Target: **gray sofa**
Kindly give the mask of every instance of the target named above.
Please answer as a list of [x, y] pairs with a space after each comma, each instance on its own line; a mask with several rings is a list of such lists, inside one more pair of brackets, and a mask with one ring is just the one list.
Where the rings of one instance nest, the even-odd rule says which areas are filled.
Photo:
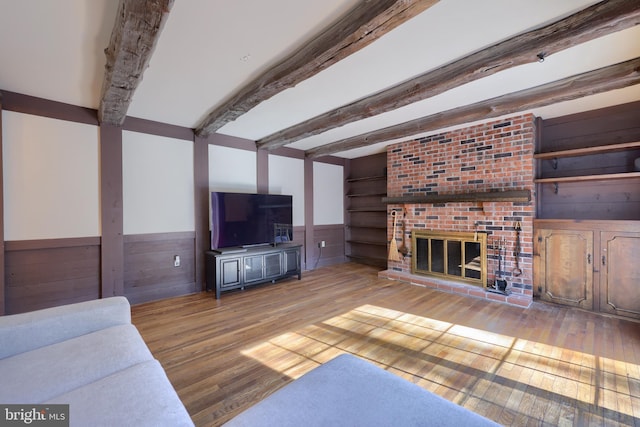
[[370, 363], [349, 354], [343, 354], [318, 367], [280, 389], [226, 423], [224, 427], [341, 427], [435, 426], [448, 427], [494, 427], [498, 424], [451, 402]]
[[158, 361], [152, 355], [137, 330], [131, 323], [130, 305], [125, 297], [114, 297], [19, 314], [0, 317], [0, 404], [69, 404], [69, 417], [71, 426], [194, 426], [192, 421]]

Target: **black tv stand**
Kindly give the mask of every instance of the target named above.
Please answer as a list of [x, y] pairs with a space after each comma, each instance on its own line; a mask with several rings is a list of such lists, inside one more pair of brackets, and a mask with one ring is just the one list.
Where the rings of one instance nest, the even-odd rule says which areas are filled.
[[271, 282], [287, 277], [297, 275], [299, 280], [301, 279], [301, 244], [279, 244], [275, 247], [270, 245], [241, 248], [235, 248], [219, 249], [205, 252], [206, 291], [215, 291], [215, 296], [218, 300], [222, 291], [243, 288], [249, 286]]
[[240, 246], [236, 247], [232, 247], [220, 249], [216, 249], [214, 252], [222, 254], [241, 253], [246, 252], [247, 248], [245, 247]]
[[246, 249], [263, 247], [273, 245], [270, 243], [260, 243], [256, 244], [242, 245], [241, 248]]

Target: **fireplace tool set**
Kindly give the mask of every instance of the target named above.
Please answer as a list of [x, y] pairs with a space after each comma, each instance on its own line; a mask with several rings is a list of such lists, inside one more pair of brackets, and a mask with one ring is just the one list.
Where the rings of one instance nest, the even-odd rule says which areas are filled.
[[508, 294], [507, 287], [507, 281], [502, 276], [502, 254], [505, 249], [505, 239], [497, 239], [494, 244], [494, 248], [496, 252], [496, 256], [498, 260], [498, 269], [496, 272], [496, 277], [493, 285], [488, 286], [487, 289], [488, 291], [502, 294]]
[[[502, 268], [503, 252], [506, 256], [505, 238], [501, 238], [494, 241], [494, 248], [496, 256], [498, 260], [498, 269], [496, 272], [496, 277], [494, 282], [492, 285], [488, 285], [487, 290], [495, 293], [508, 294], [507, 287], [507, 281], [502, 277], [503, 272]], [[515, 266], [512, 271], [513, 277], [518, 277], [522, 275], [522, 271], [519, 265], [519, 260], [521, 252], [521, 241], [520, 234], [522, 230], [521, 223], [517, 221], [514, 227], [516, 234], [513, 254], [515, 262]]]

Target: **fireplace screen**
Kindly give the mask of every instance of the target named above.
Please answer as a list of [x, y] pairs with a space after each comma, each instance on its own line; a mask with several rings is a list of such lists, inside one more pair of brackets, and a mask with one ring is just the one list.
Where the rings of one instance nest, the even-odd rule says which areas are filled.
[[486, 233], [419, 231], [413, 230], [412, 235], [412, 246], [413, 250], [412, 263], [412, 273], [443, 277], [473, 283], [484, 287], [487, 279]]

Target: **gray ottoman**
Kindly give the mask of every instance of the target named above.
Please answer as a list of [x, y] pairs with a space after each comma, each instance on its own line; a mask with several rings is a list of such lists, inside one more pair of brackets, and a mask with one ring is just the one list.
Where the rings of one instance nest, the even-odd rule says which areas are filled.
[[228, 422], [225, 427], [252, 426], [306, 427], [365, 426], [456, 426], [498, 426], [494, 422], [463, 408], [412, 383], [352, 355], [343, 354], [309, 372], [266, 398]]

